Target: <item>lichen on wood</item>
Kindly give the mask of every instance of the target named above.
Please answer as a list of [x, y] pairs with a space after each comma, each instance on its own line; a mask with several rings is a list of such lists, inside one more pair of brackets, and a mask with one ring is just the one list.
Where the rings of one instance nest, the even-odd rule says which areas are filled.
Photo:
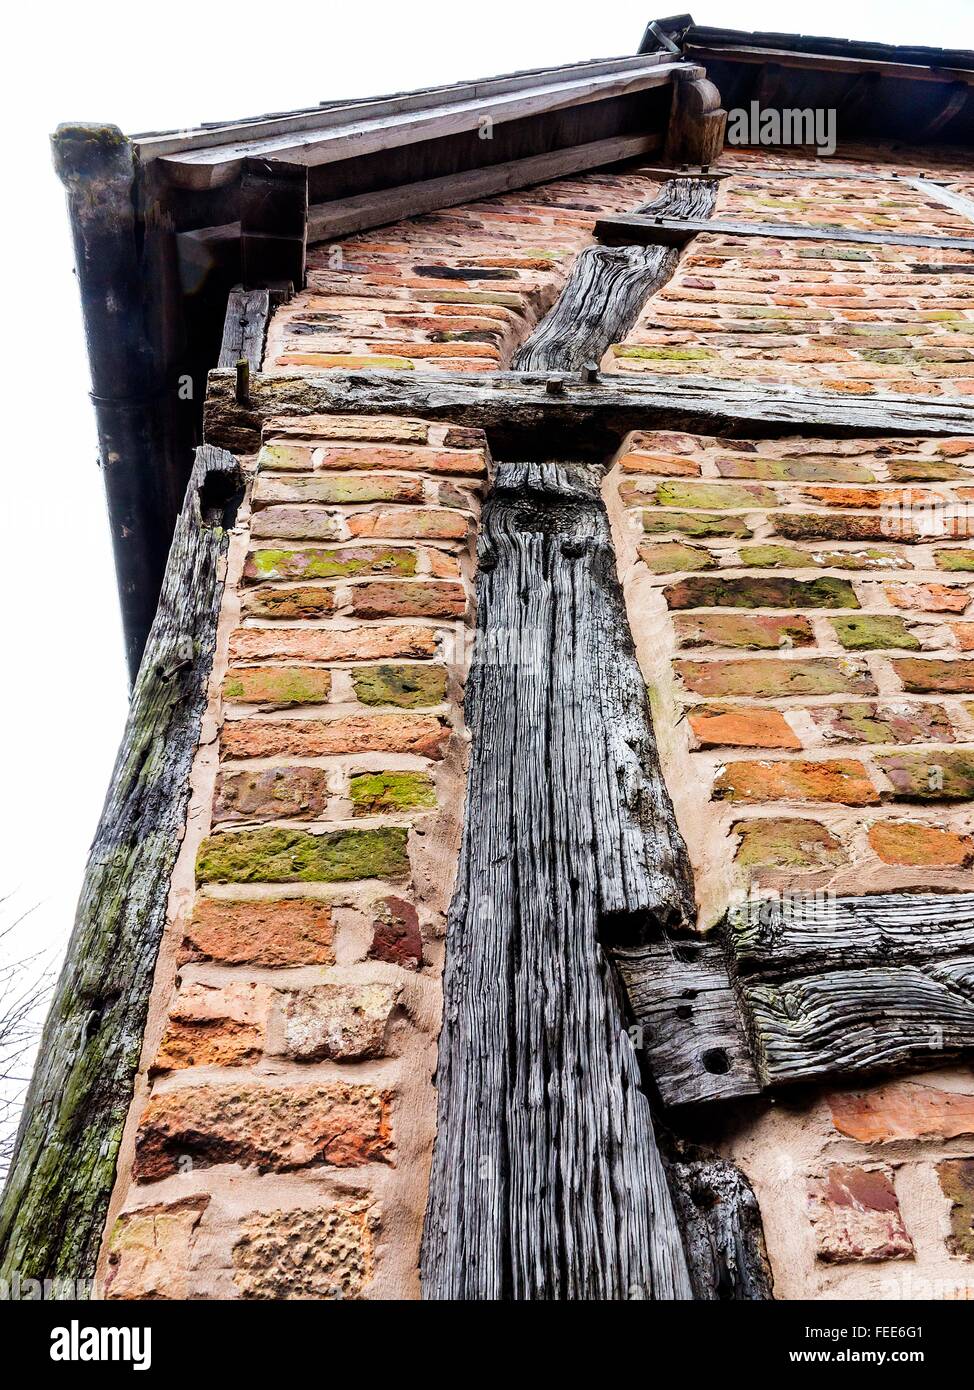
[[221, 563], [241, 481], [236, 461], [221, 449], [200, 447], [171, 549], [159, 605], [136, 682], [124, 735], [91, 851], [73, 932], [44, 1031], [0, 1208], [0, 1277], [85, 1280], [93, 1275], [115, 1173], [117, 1155], [138, 1066], [152, 980], [165, 920], [170, 881], [183, 833], [191, 768], [205, 707], [223, 584]]

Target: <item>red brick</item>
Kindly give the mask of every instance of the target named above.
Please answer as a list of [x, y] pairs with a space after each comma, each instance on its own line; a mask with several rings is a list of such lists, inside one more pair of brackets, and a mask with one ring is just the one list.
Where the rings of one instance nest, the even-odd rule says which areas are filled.
[[276, 659], [314, 661], [359, 661], [433, 657], [436, 652], [437, 633], [428, 627], [415, 624], [399, 624], [379, 627], [360, 627], [348, 629], [237, 628], [230, 637], [230, 657], [239, 660]]
[[885, 863], [896, 865], [956, 868], [968, 867], [974, 860], [974, 841], [972, 837], [921, 823], [909, 822], [878, 821], [869, 829], [868, 836], [871, 847]]
[[327, 773], [322, 769], [311, 767], [290, 766], [263, 769], [258, 771], [222, 771], [218, 776], [214, 802], [213, 818], [216, 823], [281, 819], [314, 819], [325, 811], [329, 797]]
[[351, 606], [354, 613], [362, 618], [391, 617], [462, 617], [466, 614], [467, 598], [462, 584], [448, 581], [431, 580], [424, 582], [362, 582], [351, 586]]
[[818, 1257], [825, 1262], [837, 1263], [911, 1258], [914, 1252], [913, 1243], [904, 1225], [889, 1169], [832, 1164], [824, 1178], [815, 1182], [810, 1190], [810, 1214], [814, 1229]]
[[350, 716], [326, 721], [313, 719], [266, 721], [251, 719], [226, 722], [221, 730], [221, 746], [225, 758], [314, 757], [366, 752], [407, 752], [440, 759], [450, 731], [447, 721], [435, 716], [396, 714], [377, 714], [369, 716]]
[[817, 762], [808, 760], [748, 761], [729, 762], [719, 773], [714, 785], [713, 797], [741, 803], [758, 803], [772, 801], [815, 801], [860, 806], [876, 803], [881, 799], [861, 762], [850, 759]]
[[833, 1124], [840, 1134], [864, 1143], [880, 1143], [898, 1140], [946, 1139], [974, 1136], [974, 1094], [948, 1091], [911, 1081], [896, 1081], [861, 1090], [835, 1093], [828, 1095]]
[[244, 964], [271, 967], [310, 965], [331, 965], [334, 961], [334, 930], [330, 905], [319, 900], [300, 898], [263, 899], [251, 901], [225, 900], [202, 897], [197, 900], [192, 920], [186, 930], [180, 952], [180, 963], [191, 960], [213, 960], [229, 965]]
[[391, 1147], [387, 1097], [373, 1086], [333, 1083], [280, 1086], [252, 1084], [212, 1085], [183, 1088], [154, 1095], [143, 1110], [138, 1132], [133, 1174], [137, 1181], [150, 1182], [178, 1173], [188, 1158], [196, 1169], [224, 1163], [284, 1172], [315, 1165], [355, 1167], [374, 1161], [389, 1161]]
[[689, 711], [688, 720], [694, 735], [701, 747], [713, 747], [727, 745], [762, 748], [797, 749], [801, 747], [801, 741], [779, 711], [740, 706], [719, 707], [715, 706], [699, 706]]

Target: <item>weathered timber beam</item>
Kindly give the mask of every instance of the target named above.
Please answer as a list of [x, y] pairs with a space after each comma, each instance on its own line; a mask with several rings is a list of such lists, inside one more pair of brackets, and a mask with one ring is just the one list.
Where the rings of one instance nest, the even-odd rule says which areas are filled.
[[556, 395], [548, 378], [510, 372], [476, 374], [406, 372], [259, 374], [251, 376], [249, 404], [237, 403], [235, 372], [219, 370], [210, 373], [205, 417], [207, 441], [245, 454], [258, 449], [264, 424], [269, 420], [327, 412], [404, 413], [489, 429], [494, 452], [509, 459], [542, 448], [548, 456], [605, 457], [631, 429], [662, 427], [746, 437], [770, 436], [787, 431], [831, 437], [917, 434], [974, 435], [974, 398], [936, 399], [881, 393], [852, 399], [837, 393], [692, 377], [630, 378], [603, 376], [597, 384], [559, 378]]
[[871, 967], [855, 970], [830, 969], [777, 984], [745, 983], [740, 988], [758, 1074], [765, 1087], [828, 1078], [848, 1079], [857, 1075], [935, 1067], [974, 1050], [974, 955], [921, 966]]
[[613, 949], [612, 956], [623, 982], [632, 1015], [640, 1034], [637, 1038], [663, 1103], [669, 1107], [735, 1099], [758, 1094], [761, 1089], [754, 1071], [738, 1005], [720, 940], [712, 935], [683, 937], [660, 936], [638, 947]]
[[[555, 305], [513, 357], [512, 367], [517, 371], [573, 370], [588, 362], [598, 364], [611, 343], [622, 341], [647, 299], [671, 278], [679, 259], [676, 252], [667, 248], [622, 247], [611, 249], [596, 246], [585, 248], [577, 258]], [[708, 216], [716, 201], [716, 181], [677, 177], [666, 180], [656, 199], [638, 211], [655, 214]]]
[[843, 1077], [929, 1066], [974, 1050], [974, 894], [929, 895], [904, 893], [861, 898], [817, 898], [811, 895], [749, 903], [730, 914], [724, 931], [728, 957], [762, 1086], [776, 1086], [825, 1077]]
[[192, 404], [181, 404], [173, 372], [179, 296], [176, 286], [175, 239], [159, 207], [144, 209], [145, 193], [131, 144], [115, 126], [63, 125], [52, 138], [55, 167], [66, 189], [91, 374], [103, 480], [106, 494], [130, 681], [134, 681], [155, 610], [170, 541], [190, 468], [195, 417]]
[[974, 252], [974, 239], [906, 232], [864, 231], [845, 228], [825, 228], [812, 224], [747, 222], [690, 218], [677, 219], [666, 217], [654, 218], [631, 214], [617, 214], [596, 221], [595, 236], [609, 244], [656, 244], [680, 246], [701, 232], [745, 238], [757, 237], [784, 240], [807, 240], [856, 244], [930, 247]]
[[773, 1282], [757, 1200], [744, 1174], [734, 1165], [715, 1157], [675, 1163], [669, 1169], [671, 1186], [682, 1226], [696, 1301], [765, 1301], [773, 1298]]
[[642, 679], [629, 636], [596, 467], [517, 463], [502, 466], [482, 516], [477, 625], [482, 641], [466, 690], [472, 746], [461, 862], [449, 919], [438, 1069], [438, 1121], [422, 1255], [423, 1290], [428, 1299], [672, 1299], [692, 1296], [685, 1256], [635, 1052], [607, 951], [614, 941], [690, 920], [694, 912], [688, 861], [659, 768]]
[[242, 484], [235, 459], [219, 449], [200, 448], [174, 536], [159, 603], [135, 687], [125, 732], [89, 860], [71, 940], [44, 1031], [0, 1208], [0, 1277], [87, 1279], [93, 1275], [113, 1183], [119, 1146], [134, 1087], [154, 970], [165, 921], [170, 880], [183, 833], [192, 761], [198, 743], [214, 649], [228, 528]]
[[223, 336], [217, 365], [221, 368], [234, 368], [241, 359], [246, 360], [252, 373], [259, 372], [262, 364], [266, 333], [270, 312], [270, 293], [267, 289], [245, 290], [237, 288], [230, 292], [228, 300]]
[[820, 969], [824, 961], [844, 970], [871, 965], [921, 963], [927, 960], [974, 953], [974, 892], [942, 895], [895, 893], [858, 898], [808, 895], [760, 900], [729, 913], [726, 933], [738, 977], [777, 980]]

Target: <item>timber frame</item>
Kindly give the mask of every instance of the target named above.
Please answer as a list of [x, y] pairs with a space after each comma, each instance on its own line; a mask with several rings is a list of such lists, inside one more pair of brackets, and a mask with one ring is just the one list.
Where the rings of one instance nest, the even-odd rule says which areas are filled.
[[[753, 1195], [739, 1173], [705, 1155], [660, 1156], [651, 1111], [739, 1100], [811, 1078], [871, 1071], [829, 1038], [800, 1037], [806, 1055], [795, 1061], [794, 1003], [826, 996], [833, 1011], [864, 988], [876, 994], [875, 1030], [888, 1023], [879, 1067], [909, 1067], [931, 1056], [919, 1029], [931, 1000], [944, 1011], [943, 1055], [974, 1048], [969, 902], [844, 900], [835, 971], [816, 970], [802, 954], [804, 922], [730, 921], [708, 938], [689, 938], [693, 890], [635, 672], [597, 483], [602, 466], [630, 430], [664, 427], [741, 437], [974, 435], [974, 400], [836, 394], [690, 377], [599, 378], [598, 356], [672, 271], [678, 247], [703, 230], [786, 237], [797, 230], [711, 221], [724, 109], [786, 66], [831, 84], [868, 134], [894, 134], [899, 85], [918, 90], [928, 139], [970, 139], [974, 55], [905, 51], [833, 52], [792, 36], [744, 36], [697, 28], [686, 16], [650, 27], [642, 54], [364, 102], [346, 102], [184, 134], [125, 138], [113, 127], [63, 127], [54, 142], [71, 207], [134, 700], [0, 1215], [0, 1271], [31, 1263], [39, 1276], [92, 1270], [112, 1184], [205, 701], [226, 536], [240, 480], [233, 455], [255, 451], [267, 421], [328, 411], [401, 414], [484, 428], [501, 470], [484, 518], [482, 620], [511, 622], [521, 590], [538, 591], [564, 672], [573, 677], [583, 744], [539, 691], [472, 677], [472, 729], [537, 697], [539, 728], [501, 750], [529, 774], [541, 767], [542, 727], [561, 761], [561, 821], [551, 832], [587, 893], [560, 909], [560, 929], [584, 933], [596, 964], [584, 981], [596, 1030], [616, 1040], [621, 1019], [653, 1029], [642, 1077], [622, 1045], [599, 1084], [581, 1086], [583, 1109], [621, 1090], [628, 1096], [629, 1153], [607, 1152], [606, 1192], [627, 1184], [639, 1220], [621, 1245], [608, 1201], [582, 1217], [607, 1282], [575, 1288], [547, 1212], [528, 1204], [513, 1214], [537, 1243], [519, 1250], [491, 1203], [464, 1205], [454, 1146], [471, 1133], [488, 1156], [506, 1105], [516, 1105], [533, 1078], [505, 1029], [512, 1006], [539, 1028], [530, 989], [479, 1011], [468, 1034], [445, 1027], [440, 1057], [440, 1127], [423, 1252], [427, 1297], [619, 1297], [635, 1285], [648, 1297], [715, 1298], [728, 1279], [727, 1249], [746, 1249], [732, 1297], [771, 1296]], [[270, 309], [302, 285], [308, 244], [558, 176], [653, 157], [661, 198], [634, 214], [601, 220], [602, 245], [580, 256], [562, 298], [519, 351], [512, 371], [471, 374], [261, 372]], [[479, 921], [475, 885], [490, 880], [499, 901], [515, 897], [468, 837], [450, 924], [451, 950], [466, 950], [482, 980], [495, 979], [506, 948], [502, 921]], [[467, 815], [505, 819], [487, 757], [476, 746]], [[687, 988], [712, 1002], [704, 1044], [682, 1026]], [[933, 913], [950, 924], [948, 950], [919, 949], [916, 927]], [[525, 873], [537, 890], [566, 869], [551, 847]], [[544, 960], [551, 927], [522, 905], [526, 942]], [[571, 1078], [579, 1066], [564, 1038], [545, 1064]], [[512, 1094], [468, 1070], [483, 1057], [504, 1072]], [[974, 239], [914, 237], [918, 249], [971, 249]], [[165, 749], [158, 777], [144, 784], [145, 749]], [[569, 800], [582, 785], [578, 815], [596, 817], [602, 837], [573, 820]], [[883, 909], [875, 960], [859, 941]], [[530, 1190], [538, 1155], [525, 1152], [516, 1176]], [[552, 1137], [570, 1170], [577, 1135]], [[108, 310], [121, 302], [128, 335], [119, 342]], [[477, 142], [478, 122], [497, 120], [498, 140]], [[600, 799], [618, 785], [627, 795], [606, 809]], [[572, 305], [593, 299], [601, 312], [581, 316]], [[612, 727], [627, 721], [628, 743], [613, 743]], [[889, 1000], [904, 995], [903, 1015], [889, 1018]], [[528, 846], [515, 835], [510, 852], [527, 860]], [[478, 1083], [498, 1102], [479, 1107]]]

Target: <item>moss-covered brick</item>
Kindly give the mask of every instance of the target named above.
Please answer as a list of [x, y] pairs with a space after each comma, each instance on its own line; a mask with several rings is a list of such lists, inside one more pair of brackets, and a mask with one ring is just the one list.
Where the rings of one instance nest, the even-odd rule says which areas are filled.
[[950, 1216], [951, 1234], [947, 1242], [948, 1250], [954, 1255], [967, 1260], [974, 1260], [974, 1158], [951, 1158], [941, 1161], [937, 1166], [938, 1177], [943, 1192], [950, 1204]]
[[777, 498], [772, 490], [759, 484], [754, 485], [713, 482], [703, 482], [675, 480], [656, 484], [656, 502], [662, 506], [719, 510], [748, 508], [752, 509], [772, 507], [776, 505]]
[[880, 798], [863, 765], [852, 758], [826, 761], [796, 760], [769, 760], [730, 762], [720, 769], [713, 790], [713, 797], [740, 803], [762, 803], [772, 801], [810, 801], [859, 806], [877, 803]]
[[974, 838], [922, 823], [883, 820], [873, 824], [868, 833], [869, 844], [883, 863], [901, 866], [957, 868], [967, 867], [974, 859]]
[[900, 517], [898, 513], [891, 519], [896, 534], [891, 534], [891, 521], [883, 511], [879, 510], [871, 515], [844, 513], [809, 513], [775, 512], [770, 517], [774, 532], [792, 540], [875, 541], [889, 540], [908, 541], [918, 539], [911, 533], [908, 516]]
[[280, 503], [342, 505], [382, 501], [412, 503], [422, 503], [424, 494], [422, 478], [373, 473], [365, 475], [323, 474], [282, 478], [260, 474], [254, 485], [253, 502], [257, 508]]
[[859, 604], [851, 584], [846, 580], [832, 577], [804, 580], [781, 577], [741, 577], [693, 576], [663, 589], [670, 609], [727, 607], [750, 608], [764, 607], [785, 608], [858, 608]]
[[894, 799], [927, 801], [964, 800], [974, 798], [974, 750], [938, 749], [927, 751], [900, 751], [895, 754], [877, 756], [877, 762], [892, 784]]
[[888, 462], [889, 476], [892, 481], [907, 482], [923, 482], [950, 481], [971, 478], [970, 470], [945, 460], [933, 459], [901, 459]]
[[681, 532], [692, 537], [723, 536], [749, 536], [753, 533], [742, 516], [731, 514], [719, 515], [715, 514], [671, 511], [663, 509], [656, 511], [644, 510], [642, 514], [643, 530], [651, 534]]
[[805, 646], [813, 643], [814, 635], [810, 624], [804, 616], [791, 618], [743, 613], [676, 614], [673, 622], [681, 646], [709, 645], [757, 649], [775, 649], [791, 646]]
[[224, 699], [249, 703], [286, 705], [323, 702], [328, 699], [331, 687], [331, 673], [326, 669], [315, 667], [235, 667], [228, 672], [223, 689]]
[[339, 548], [311, 548], [296, 550], [274, 549], [260, 549], [252, 551], [247, 559], [244, 572], [245, 578], [251, 581], [298, 579], [333, 579], [378, 574], [415, 575], [417, 567], [417, 553], [409, 548], [385, 546], [360, 546]]
[[278, 360], [278, 365], [324, 369], [335, 369], [345, 371], [372, 370], [411, 370], [415, 368], [415, 362], [403, 356], [332, 353], [284, 353]]
[[432, 780], [427, 773], [394, 771], [356, 774], [351, 777], [349, 783], [349, 794], [356, 815], [367, 815], [436, 806], [436, 795]]
[[398, 825], [373, 829], [342, 830], [318, 835], [302, 831], [272, 828], [232, 832], [208, 837], [200, 847], [196, 867], [198, 881], [242, 883], [333, 882], [373, 878], [400, 878], [408, 874], [407, 829]]
[[263, 446], [258, 454], [257, 463], [258, 471], [270, 470], [279, 471], [310, 471], [312, 467], [312, 451], [310, 447], [286, 444], [269, 444]]
[[857, 614], [849, 617], [835, 618], [831, 621], [841, 645], [848, 650], [892, 649], [909, 650], [919, 650], [920, 644], [904, 618], [894, 615]]
[[712, 358], [715, 354], [707, 349], [687, 347], [669, 348], [622, 344], [615, 344], [611, 350], [614, 356], [627, 359], [654, 361], [697, 361]]
[[357, 700], [368, 705], [392, 705], [405, 708], [434, 706], [446, 700], [447, 672], [441, 665], [380, 665], [354, 668], [350, 673]]
[[703, 570], [717, 568], [718, 562], [710, 552], [702, 548], [674, 542], [662, 542], [654, 544], [643, 544], [638, 547], [639, 557], [653, 573], [661, 574]]
[[334, 610], [334, 590], [321, 586], [310, 586], [290, 589], [277, 589], [261, 587], [245, 593], [243, 599], [243, 612], [245, 616], [270, 619], [292, 620], [318, 618], [330, 615]]
[[771, 481], [796, 481], [862, 483], [875, 482], [875, 475], [866, 467], [841, 458], [821, 460], [809, 459], [780, 459], [743, 456], [737, 457], [718, 458], [715, 465], [722, 477], [765, 479]]
[[909, 702], [900, 700], [891, 702], [834, 704], [812, 707], [808, 712], [828, 743], [844, 742], [874, 744], [946, 743], [954, 742], [954, 734], [944, 707], [931, 703]]
[[737, 696], [777, 697], [790, 695], [850, 693], [875, 695], [876, 687], [869, 671], [848, 659], [817, 658], [799, 659], [785, 657], [780, 659], [766, 658], [743, 660], [676, 661], [675, 668], [689, 689], [699, 694], [718, 697]]
[[966, 546], [962, 547], [939, 549], [934, 552], [935, 563], [939, 569], [953, 572], [974, 571], [974, 547]]
[[929, 693], [938, 694], [974, 692], [974, 660], [964, 659], [949, 660], [905, 658], [892, 661], [893, 670], [902, 682], [905, 690], [914, 693]]
[[801, 569], [806, 568], [834, 568], [850, 570], [891, 569], [911, 568], [910, 561], [898, 551], [890, 548], [864, 546], [848, 550], [829, 550], [818, 547], [803, 549], [781, 544], [765, 543], [740, 548], [741, 565], [757, 568]]
[[782, 869], [804, 871], [827, 870], [845, 865], [848, 856], [840, 840], [822, 824], [808, 819], [768, 819], [739, 820], [732, 827], [732, 833], [740, 837], [736, 858], [737, 863], [747, 869]]

